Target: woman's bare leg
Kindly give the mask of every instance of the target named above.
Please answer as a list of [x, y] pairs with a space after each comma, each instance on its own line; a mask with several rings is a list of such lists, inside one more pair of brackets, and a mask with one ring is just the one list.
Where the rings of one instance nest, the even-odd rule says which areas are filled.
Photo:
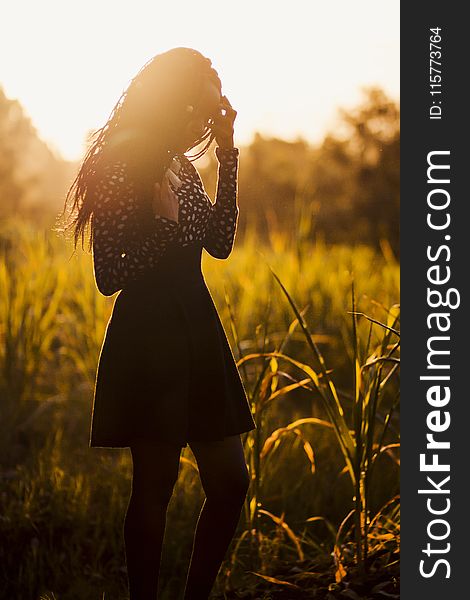
[[139, 441], [131, 446], [133, 465], [132, 491], [124, 524], [124, 534], [129, 585], [130, 600], [156, 600], [167, 509], [178, 476], [181, 447], [172, 443]]
[[242, 507], [249, 487], [249, 476], [240, 435], [228, 437], [219, 442], [190, 442], [190, 446], [196, 458], [206, 498], [197, 524], [190, 566], [187, 579], [184, 600], [207, 600], [238, 524]]

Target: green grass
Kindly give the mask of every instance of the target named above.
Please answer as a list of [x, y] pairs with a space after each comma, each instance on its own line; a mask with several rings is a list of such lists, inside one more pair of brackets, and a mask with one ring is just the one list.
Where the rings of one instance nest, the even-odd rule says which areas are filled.
[[[361, 594], [365, 589], [395, 593], [399, 542], [398, 406], [399, 324], [399, 266], [384, 242], [381, 255], [366, 247], [329, 247], [324, 243], [273, 235], [269, 247], [260, 247], [254, 234], [250, 232], [226, 262], [204, 256], [203, 271], [227, 332], [251, 401], [259, 429], [243, 436], [252, 482], [237, 533], [219, 573], [213, 597], [270, 598], [311, 597], [315, 588], [319, 599], [346, 589]], [[0, 229], [0, 384], [1, 406], [0, 437], [0, 598], [83, 600], [127, 598], [122, 526], [130, 489], [131, 465], [128, 450], [88, 449], [88, 441], [93, 385], [100, 348], [114, 299], [100, 296], [93, 281], [91, 257], [78, 251], [70, 260], [73, 249], [51, 233], [17, 221]], [[188, 447], [182, 455], [181, 473], [169, 509], [162, 569], [161, 599], [176, 599], [181, 592], [191, 548], [193, 531], [203, 498], [194, 457]]]

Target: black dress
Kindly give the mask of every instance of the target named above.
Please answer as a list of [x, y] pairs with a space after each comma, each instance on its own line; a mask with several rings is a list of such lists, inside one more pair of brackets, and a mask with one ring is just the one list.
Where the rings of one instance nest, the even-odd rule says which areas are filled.
[[215, 258], [227, 259], [232, 250], [238, 220], [237, 181], [239, 149], [215, 149], [219, 164], [216, 204], [211, 203], [196, 169], [183, 153], [176, 155], [181, 187], [170, 186], [179, 198], [179, 222], [160, 216], [152, 217], [145, 236], [136, 236], [139, 214], [133, 183], [125, 161], [117, 161], [107, 166], [97, 188], [96, 204], [93, 216], [94, 221], [93, 258], [96, 283], [100, 292], [108, 296], [121, 289], [115, 301], [101, 350], [94, 390], [90, 437], [90, 447], [129, 447], [134, 439], [167, 440], [186, 446], [190, 441], [220, 440], [226, 436], [256, 429], [247, 397], [232, 351], [201, 269], [203, 247]]

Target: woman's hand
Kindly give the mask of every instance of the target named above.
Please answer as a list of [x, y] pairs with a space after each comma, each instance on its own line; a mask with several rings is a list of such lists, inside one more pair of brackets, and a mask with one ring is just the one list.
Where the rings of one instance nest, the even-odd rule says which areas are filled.
[[162, 183], [155, 183], [154, 189], [153, 208], [155, 216], [161, 216], [179, 222], [179, 200], [177, 195], [170, 186], [170, 180], [174, 187], [178, 188], [183, 184], [175, 173], [169, 168], [166, 171], [163, 178]]
[[[223, 96], [219, 108], [220, 114], [214, 118], [214, 124], [212, 128], [214, 132], [217, 145], [221, 148], [234, 148], [234, 122], [237, 115], [237, 111], [232, 106], [226, 96]], [[223, 110], [226, 114], [221, 114]]]

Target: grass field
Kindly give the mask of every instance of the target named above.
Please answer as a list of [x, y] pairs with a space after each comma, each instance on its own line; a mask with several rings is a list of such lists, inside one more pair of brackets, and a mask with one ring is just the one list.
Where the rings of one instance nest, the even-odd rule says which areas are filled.
[[[274, 234], [269, 246], [260, 247], [254, 234], [248, 233], [226, 262], [204, 255], [203, 272], [224, 324], [250, 397], [258, 429], [243, 436], [252, 483], [237, 531], [213, 591], [213, 598], [398, 598], [399, 534], [399, 265], [384, 240], [380, 254], [367, 247], [342, 247]], [[5, 599], [108, 600], [126, 599], [126, 572], [121, 528], [130, 491], [131, 465], [128, 450], [88, 449], [88, 441], [93, 385], [100, 348], [114, 299], [100, 296], [93, 281], [91, 256], [79, 251], [71, 258], [73, 248], [53, 233], [22, 222], [9, 222], [0, 228], [0, 481], [0, 597]], [[180, 477], [169, 508], [162, 568], [161, 599], [176, 600], [180, 595], [190, 555], [194, 527], [204, 498], [193, 455], [188, 447], [182, 454]]]

